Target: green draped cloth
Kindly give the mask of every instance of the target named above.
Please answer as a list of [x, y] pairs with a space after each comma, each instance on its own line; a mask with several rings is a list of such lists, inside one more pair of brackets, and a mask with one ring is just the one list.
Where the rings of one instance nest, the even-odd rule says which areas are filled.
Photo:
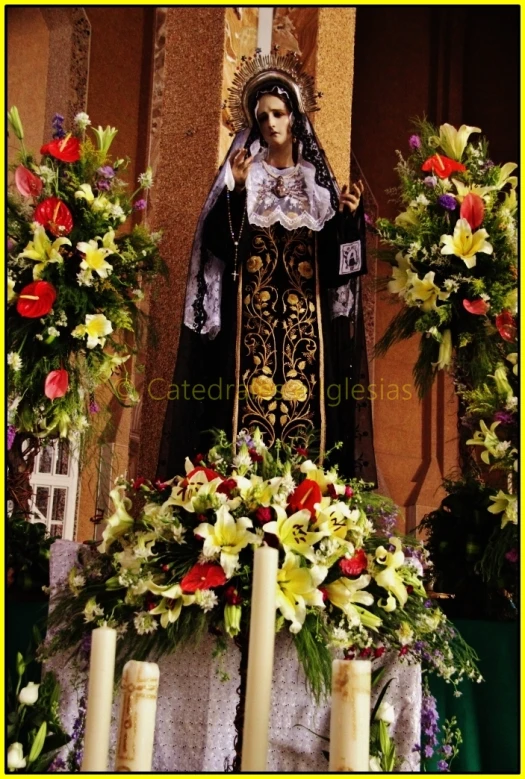
[[[455, 715], [462, 733], [463, 741], [458, 755], [451, 765], [452, 772], [519, 773], [519, 623], [456, 619], [452, 621], [467, 643], [475, 650], [479, 657], [479, 669], [485, 680], [481, 684], [465, 682], [461, 685], [461, 698], [453, 697], [453, 686], [432, 675], [430, 685], [432, 693], [436, 697], [440, 723]], [[436, 770], [437, 758], [428, 769]]]

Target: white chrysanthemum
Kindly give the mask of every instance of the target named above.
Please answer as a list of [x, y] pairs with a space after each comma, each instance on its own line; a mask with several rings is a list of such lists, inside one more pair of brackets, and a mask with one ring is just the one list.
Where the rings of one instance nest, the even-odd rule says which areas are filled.
[[78, 112], [74, 118], [74, 122], [80, 130], [85, 130], [90, 124], [91, 126], [91, 121], [88, 114], [84, 112]]
[[218, 604], [218, 600], [217, 596], [213, 591], [208, 589], [209, 590], [197, 590], [195, 594], [195, 603], [201, 607], [204, 612], [208, 612], [212, 610]]
[[233, 459], [233, 466], [237, 469], [246, 468], [250, 468], [252, 465], [252, 461], [249, 452], [239, 452]]
[[150, 613], [142, 611], [143, 612], [138, 612], [134, 618], [133, 622], [138, 635], [146, 635], [155, 632], [158, 628], [158, 622]]
[[60, 336], [60, 331], [56, 328], [54, 326], [50, 326], [47, 331], [49, 336], [56, 337]]
[[138, 180], [139, 183], [142, 188], [148, 190], [153, 186], [153, 177], [152, 168], [148, 166], [147, 170], [139, 175]]
[[20, 356], [17, 352], [10, 352], [7, 357], [7, 361], [9, 368], [10, 366], [15, 373], [21, 370], [23, 362]]

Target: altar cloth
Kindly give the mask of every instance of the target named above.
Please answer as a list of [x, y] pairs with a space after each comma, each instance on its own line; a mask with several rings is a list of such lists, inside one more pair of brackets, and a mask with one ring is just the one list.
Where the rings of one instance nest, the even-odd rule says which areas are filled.
[[[207, 636], [199, 644], [185, 647], [159, 660], [160, 678], [154, 748], [153, 771], [165, 773], [186, 772], [224, 772], [230, 770], [234, 757], [234, 721], [238, 697], [240, 652], [232, 643], [223, 657], [220, 674], [218, 659], [211, 656], [215, 643], [212, 636]], [[316, 705], [310, 693], [289, 632], [281, 631], [276, 638], [269, 739], [268, 772], [295, 772], [328, 773], [328, 762], [323, 753], [329, 746], [321, 736], [329, 736], [330, 712], [329, 701]], [[394, 705], [395, 719], [390, 728], [401, 762], [400, 771], [419, 771], [419, 753], [413, 749], [420, 741], [421, 697], [421, 670], [419, 665], [408, 665], [391, 653], [374, 662], [374, 668], [386, 665], [386, 672], [378, 688], [393, 678], [385, 699]], [[78, 712], [78, 702], [86, 689], [86, 674], [83, 678], [65, 663], [67, 654], [53, 656], [46, 664], [46, 670], [55, 671], [61, 684], [60, 711], [66, 731], [70, 732]], [[50, 579], [51, 595], [66, 585], [67, 573], [75, 563], [79, 543], [58, 540], [51, 547]], [[119, 699], [117, 694], [113, 706], [110, 765], [109, 770], [113, 770]]]

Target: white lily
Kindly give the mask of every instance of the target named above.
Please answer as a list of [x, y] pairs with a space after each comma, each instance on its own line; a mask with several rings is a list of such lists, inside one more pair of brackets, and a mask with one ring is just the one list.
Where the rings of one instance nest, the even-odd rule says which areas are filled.
[[355, 605], [368, 606], [373, 604], [374, 598], [371, 593], [362, 591], [370, 584], [371, 576], [363, 574], [356, 579], [350, 579], [344, 576], [329, 584], [325, 588], [329, 600], [345, 614], [351, 625], [356, 626], [362, 624], [371, 629], [376, 630], [381, 623], [381, 619], [377, 617], [367, 610]]
[[476, 253], [481, 252], [489, 255], [493, 253], [493, 246], [487, 241], [488, 235], [486, 229], [480, 229], [473, 233], [469, 223], [466, 219], [457, 219], [453, 236], [445, 234], [441, 236], [440, 241], [443, 246], [441, 249], [441, 254], [446, 255], [455, 255], [464, 261], [467, 268], [472, 269], [476, 264]]
[[278, 570], [277, 579], [276, 604], [283, 617], [291, 623], [289, 630], [293, 633], [299, 633], [306, 617], [306, 605], [324, 608], [323, 595], [317, 588], [326, 572], [325, 568], [318, 566], [310, 568], [300, 566], [300, 557], [292, 552], [287, 552], [282, 567]]
[[159, 604], [148, 612], [152, 615], [161, 615], [160, 621], [162, 628], [167, 628], [169, 624], [176, 622], [180, 615], [183, 606], [188, 606], [195, 602], [195, 596], [191, 595], [184, 595], [179, 584], [175, 584], [168, 587], [163, 587], [150, 583], [148, 586], [148, 590], [155, 594], [161, 594], [163, 597]]
[[464, 124], [458, 130], [450, 124], [446, 123], [439, 127], [439, 137], [433, 136], [430, 140], [440, 146], [448, 157], [460, 162], [466, 147], [469, 136], [473, 133], [481, 133], [481, 128], [468, 126]]
[[275, 505], [273, 508], [277, 516], [277, 520], [266, 523], [264, 527], [264, 532], [275, 534], [286, 552], [291, 551], [296, 552], [313, 561], [313, 545], [322, 538], [324, 534], [319, 532], [312, 532], [308, 530], [310, 523], [310, 512], [305, 509], [299, 511], [288, 517], [286, 512], [282, 507]]
[[395, 537], [391, 537], [388, 542], [395, 548], [393, 552], [389, 552], [382, 546], [377, 548], [375, 554], [376, 564], [382, 568], [377, 567], [373, 575], [375, 580], [378, 585], [394, 595], [403, 608], [408, 598], [408, 593], [401, 577], [396, 571], [405, 563], [405, 558], [402, 549], [402, 543], [400, 539]]
[[104, 314], [97, 314], [93, 315], [87, 314], [85, 318], [85, 324], [77, 326], [71, 333], [73, 337], [80, 338], [87, 336], [87, 341], [86, 345], [89, 350], [98, 346], [104, 347], [106, 340], [106, 336], [110, 334], [113, 330], [111, 322], [106, 318]]
[[99, 246], [96, 240], [90, 240], [87, 242], [81, 242], [77, 243], [76, 247], [78, 251], [85, 255], [79, 266], [84, 270], [95, 271], [100, 278], [107, 278], [113, 269], [112, 265], [106, 261], [106, 257], [113, 253], [110, 249]]
[[503, 513], [501, 525], [501, 529], [505, 527], [507, 523], [518, 524], [518, 507], [517, 496], [515, 495], [505, 493], [501, 490], [494, 496], [490, 496], [490, 500], [493, 501], [493, 505], [488, 508], [488, 512], [495, 514]]
[[503, 188], [508, 182], [512, 189], [516, 188], [518, 181], [518, 177], [509, 175], [518, 167], [516, 163], [507, 163], [500, 167], [498, 178], [495, 187], [499, 189]]
[[397, 294], [402, 297], [404, 297], [407, 289], [408, 281], [408, 276], [407, 272], [413, 270], [409, 257], [402, 254], [402, 252], [397, 252], [395, 259], [398, 265], [392, 267], [392, 278], [388, 283], [388, 290], [393, 294]]
[[42, 225], [38, 224], [34, 230], [33, 240], [29, 242], [23, 252], [19, 254], [19, 258], [26, 258], [38, 262], [33, 271], [33, 278], [38, 279], [48, 263], [63, 263], [63, 257], [60, 252], [60, 248], [65, 245], [71, 246], [71, 241], [66, 237], [58, 238], [52, 242], [47, 236], [45, 229]]
[[125, 494], [126, 489], [124, 485], [117, 485], [110, 493], [110, 497], [114, 505], [115, 510], [111, 517], [107, 520], [106, 526], [102, 535], [102, 543], [99, 550], [103, 554], [114, 540], [120, 536], [126, 533], [133, 527], [134, 520], [127, 511], [132, 507], [132, 502]]
[[216, 513], [217, 519], [216, 524], [202, 523], [195, 528], [194, 534], [204, 538], [203, 555], [209, 558], [220, 556], [220, 562], [228, 579], [232, 577], [238, 565], [239, 552], [249, 544], [261, 544], [261, 538], [247, 529], [253, 527], [252, 520], [247, 517], [242, 517], [236, 520], [229, 511], [227, 505], [222, 505]]

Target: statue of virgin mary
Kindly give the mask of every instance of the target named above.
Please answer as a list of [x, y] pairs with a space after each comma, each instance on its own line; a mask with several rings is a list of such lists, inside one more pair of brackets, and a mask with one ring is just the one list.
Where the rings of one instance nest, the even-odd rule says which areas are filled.
[[342, 443], [330, 456], [344, 475], [376, 482], [370, 407], [366, 397], [368, 376], [359, 280], [366, 269], [364, 216], [360, 182], [340, 191], [307, 114], [317, 109], [313, 79], [304, 72], [295, 54], [274, 54], [247, 59], [237, 71], [228, 103], [236, 135], [207, 199], [197, 225], [187, 282], [184, 320], [173, 381], [178, 389], [178, 399], [169, 402], [162, 437], [158, 475], [164, 479], [182, 471], [184, 460], [210, 448], [212, 429], [224, 429], [232, 441], [242, 432], [258, 426], [268, 447], [278, 440], [309, 450], [309, 456], [322, 459], [337, 441]]

